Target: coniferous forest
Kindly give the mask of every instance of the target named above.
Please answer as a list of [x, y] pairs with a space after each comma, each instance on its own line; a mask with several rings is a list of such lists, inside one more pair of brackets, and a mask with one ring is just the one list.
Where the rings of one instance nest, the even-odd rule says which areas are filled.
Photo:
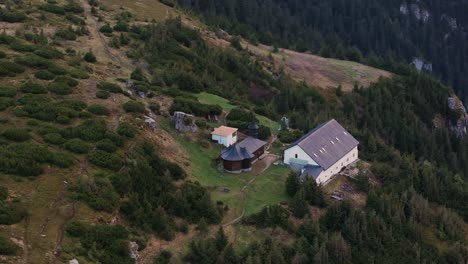
[[307, 51], [327, 57], [356, 60], [358, 54], [364, 55], [364, 62], [374, 66], [385, 67], [387, 61], [395, 61], [409, 63], [416, 57], [427, 63], [432, 63], [432, 70], [435, 76], [451, 86], [465, 102], [468, 95], [468, 19], [468, 2], [461, 0], [450, 1], [436, 0], [401, 0], [397, 1], [373, 0], [353, 1], [337, 0], [327, 1], [313, 0], [309, 1], [297, 0], [290, 1], [278, 0], [241, 0], [237, 1], [223, 0], [176, 0], [180, 5], [202, 15], [209, 24], [227, 31], [232, 34], [243, 36], [255, 42], [303, 51]]

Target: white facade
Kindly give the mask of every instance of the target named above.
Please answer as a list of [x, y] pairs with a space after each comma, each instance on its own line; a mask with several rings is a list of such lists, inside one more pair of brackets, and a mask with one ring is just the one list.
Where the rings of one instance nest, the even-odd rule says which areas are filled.
[[237, 141], [237, 132], [234, 132], [234, 133], [227, 136], [223, 136], [214, 134], [212, 134], [212, 140], [218, 142], [218, 144], [225, 145], [223, 146], [228, 147], [231, 145], [235, 144]]
[[317, 184], [326, 184], [332, 177], [333, 176], [337, 174], [345, 167], [359, 159], [358, 158], [358, 148], [356, 147], [353, 149], [344, 156], [329, 168], [325, 171], [324, 171], [318, 176], [316, 180]]
[[[338, 173], [345, 167], [359, 159], [358, 158], [358, 148], [357, 146], [347, 153], [341, 158], [326, 170], [321, 172], [319, 176], [316, 179], [317, 184], [324, 184], [328, 182], [332, 177]], [[284, 158], [283, 163], [290, 165], [291, 161], [295, 159], [299, 159], [302, 160], [307, 161], [308, 165], [318, 166], [317, 162], [304, 151], [300, 146], [296, 145], [284, 151]]]

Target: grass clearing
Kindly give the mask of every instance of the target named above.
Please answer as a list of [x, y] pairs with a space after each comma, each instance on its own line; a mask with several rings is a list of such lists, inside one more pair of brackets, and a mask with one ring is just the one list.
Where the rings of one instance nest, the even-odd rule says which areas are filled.
[[255, 213], [260, 211], [264, 206], [277, 204], [284, 201], [288, 201], [288, 197], [285, 192], [284, 184], [288, 175], [290, 171], [288, 167], [277, 165], [273, 165], [263, 173], [256, 178], [246, 189], [246, 202], [245, 215], [247, 216]]
[[[199, 102], [203, 104], [212, 105], [218, 105], [222, 107], [225, 112], [229, 113], [232, 109], [236, 107], [235, 105], [230, 104], [228, 100], [222, 97], [212, 94], [204, 92], [197, 94], [196, 95], [196, 96]], [[272, 134], [276, 134], [279, 132], [280, 124], [277, 122], [272, 120], [267, 117], [260, 115], [256, 115], [257, 119], [259, 120], [260, 124], [269, 127], [271, 130]]]

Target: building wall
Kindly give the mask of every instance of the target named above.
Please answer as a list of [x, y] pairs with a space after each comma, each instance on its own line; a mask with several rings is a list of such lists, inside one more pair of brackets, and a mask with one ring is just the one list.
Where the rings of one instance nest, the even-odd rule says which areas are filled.
[[320, 174], [317, 178], [316, 180], [317, 184], [324, 184], [328, 182], [332, 177], [334, 175], [338, 173], [345, 167], [357, 160], [358, 160], [358, 149], [356, 146], [354, 149], [349, 152], [332, 166], [325, 171]]
[[314, 165], [318, 166], [318, 165], [309, 155], [304, 152], [304, 150], [297, 145], [296, 145], [284, 151], [284, 159], [283, 161], [284, 163], [289, 165], [291, 159], [295, 158], [307, 161], [309, 165]]
[[212, 138], [213, 139], [211, 140], [219, 142], [217, 143], [225, 146], [228, 147], [233, 144], [237, 142], [237, 135], [235, 136], [230, 135], [226, 137], [218, 135], [214, 135], [213, 133]]

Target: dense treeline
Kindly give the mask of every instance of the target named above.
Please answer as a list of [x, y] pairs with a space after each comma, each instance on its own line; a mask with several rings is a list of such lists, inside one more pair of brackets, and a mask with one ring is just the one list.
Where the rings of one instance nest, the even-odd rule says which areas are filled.
[[[377, 66], [385, 66], [377, 62], [376, 58], [409, 62], [417, 56], [432, 63], [435, 74], [453, 87], [463, 99], [468, 93], [468, 78], [466, 73], [468, 68], [468, 51], [467, 40], [468, 19], [465, 15], [468, 11], [468, 4], [464, 1], [411, 1], [375, 1], [371, 0], [357, 1], [345, 1], [341, 0], [325, 1], [314, 0], [310, 1], [295, 0], [291, 1], [271, 0], [243, 0], [239, 1], [221, 0], [176, 0], [180, 5], [202, 14], [208, 23], [226, 30], [233, 34], [239, 34], [252, 40], [272, 45], [293, 48], [302, 51], [307, 50], [328, 57], [360, 61], [364, 53], [367, 63]], [[400, 10], [400, 5], [407, 7], [409, 14], [405, 15]], [[429, 11], [429, 16], [424, 23], [424, 10]], [[416, 11], [415, 7], [419, 8], [420, 12]], [[416, 17], [420, 13], [420, 20]]]

